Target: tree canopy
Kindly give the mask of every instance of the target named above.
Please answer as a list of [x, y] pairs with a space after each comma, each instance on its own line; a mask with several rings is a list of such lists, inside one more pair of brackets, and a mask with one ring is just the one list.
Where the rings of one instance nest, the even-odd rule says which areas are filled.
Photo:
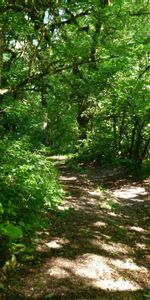
[[1, 194], [0, 214], [3, 223], [0, 228], [0, 234], [12, 238], [12, 230], [18, 237], [23, 233], [17, 228], [25, 228], [29, 220], [26, 216], [26, 212], [32, 213], [36, 202], [36, 210], [41, 212], [48, 203], [51, 207], [56, 206], [62, 193], [58, 185], [56, 171], [45, 157], [46, 148], [52, 153], [79, 153], [83, 159], [109, 162], [118, 159], [140, 166], [144, 160], [148, 159], [150, 138], [149, 134], [150, 92], [150, 10], [149, 1], [145, 0], [138, 1], [128, 0], [82, 0], [78, 1], [66, 0], [31, 0], [1, 0], [0, 36], [1, 40], [0, 59], [0, 96], [1, 106], [0, 110], [1, 152], [2, 171], [0, 176]]
[[[130, 158], [140, 163], [144, 159], [147, 152], [149, 141], [148, 133], [149, 93], [149, 46], [149, 19], [150, 11], [148, 1], [99, 1], [2, 1], [1, 34], [2, 45], [1, 50], [1, 83], [2, 112], [5, 111], [4, 122], [4, 127], [12, 127], [25, 118], [30, 118], [29, 122], [24, 120], [20, 127], [29, 126], [35, 127], [38, 132], [42, 131], [44, 143], [62, 151], [72, 150], [76, 140], [90, 139], [90, 147], [98, 148], [101, 153], [105, 146], [112, 155]], [[28, 110], [32, 110], [32, 118], [28, 116]]]

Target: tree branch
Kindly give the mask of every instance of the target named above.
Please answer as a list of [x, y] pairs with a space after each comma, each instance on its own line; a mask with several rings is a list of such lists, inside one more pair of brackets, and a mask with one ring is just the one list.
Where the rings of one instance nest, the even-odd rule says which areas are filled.
[[150, 65], [149, 65], [139, 74], [139, 78], [140, 78], [150, 69]]
[[[73, 64], [67, 65], [61, 66], [63, 67], [58, 67], [54, 68], [54, 63], [52, 63], [42, 72], [38, 74], [35, 74], [26, 78], [15, 87], [10, 89], [5, 89], [5, 92], [1, 94], [3, 94], [3, 96], [9, 93], [13, 93], [15, 94], [20, 89], [24, 86], [30, 84], [34, 84], [34, 81], [36, 86], [36, 82], [42, 79], [44, 76], [49, 75], [51, 76], [69, 69], [71, 69], [73, 68]], [[89, 59], [79, 62], [77, 62], [77, 65], [80, 66], [93, 63], [93, 60]], [[96, 62], [109, 60], [110, 59], [117, 58], [117, 56], [112, 56], [105, 58], [101, 58], [95, 59]]]
[[138, 11], [136, 12], [129, 12], [130, 16], [139, 16], [146, 15], [150, 15], [150, 11], [146, 12], [147, 11]]

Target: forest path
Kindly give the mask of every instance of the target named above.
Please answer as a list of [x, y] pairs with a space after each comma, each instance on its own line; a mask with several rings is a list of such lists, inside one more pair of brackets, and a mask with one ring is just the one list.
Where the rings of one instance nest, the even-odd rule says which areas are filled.
[[52, 157], [60, 172], [60, 181], [66, 192], [65, 202], [60, 206], [59, 212], [51, 216], [50, 221], [50, 230], [38, 234], [39, 238], [37, 250], [37, 258], [34, 263], [28, 265], [20, 280], [20, 294], [14, 291], [9, 299], [21, 299], [84, 300], [141, 300], [148, 299], [150, 288], [150, 233], [149, 229], [150, 221], [150, 204], [148, 190], [148, 182], [129, 182], [119, 178], [115, 180], [114, 170], [91, 170], [90, 175], [80, 173], [72, 170], [65, 166], [63, 157]]

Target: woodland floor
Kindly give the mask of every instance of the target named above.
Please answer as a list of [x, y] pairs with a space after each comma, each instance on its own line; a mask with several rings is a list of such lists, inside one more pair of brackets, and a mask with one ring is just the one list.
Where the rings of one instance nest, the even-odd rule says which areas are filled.
[[4, 299], [10, 300], [21, 299], [83, 300], [139, 300], [150, 299], [150, 208], [149, 185], [148, 181], [136, 181], [131, 178], [125, 179], [123, 173], [116, 169], [102, 170], [91, 167], [88, 174], [74, 171], [65, 166], [64, 161], [62, 157], [53, 157], [55, 164], [57, 164], [60, 171], [60, 181], [66, 192], [65, 201], [60, 207], [59, 212], [52, 214], [49, 221], [50, 223], [49, 230], [43, 231], [38, 233], [37, 246], [33, 260], [29, 261], [21, 271], [9, 278], [8, 292]]

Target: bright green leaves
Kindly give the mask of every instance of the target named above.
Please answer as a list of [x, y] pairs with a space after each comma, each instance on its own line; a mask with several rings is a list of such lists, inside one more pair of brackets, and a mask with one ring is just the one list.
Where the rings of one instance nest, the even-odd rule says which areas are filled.
[[7, 236], [10, 240], [10, 241], [14, 242], [20, 238], [22, 237], [23, 233], [20, 227], [18, 226], [12, 225], [14, 224], [10, 223], [6, 224], [8, 223], [0, 225], [0, 236], [1, 234]]
[[[16, 218], [18, 213], [23, 215], [27, 212], [28, 216], [33, 213], [32, 209], [34, 208], [34, 213], [44, 208], [45, 203], [53, 207], [53, 201], [56, 204], [57, 201], [59, 201], [59, 190], [56, 181], [56, 174], [55, 170], [47, 159], [35, 153], [22, 149], [23, 144], [19, 142], [12, 142], [12, 143], [2, 156], [2, 167], [1, 178], [2, 182], [1, 189], [2, 194], [2, 188], [7, 187], [4, 195], [5, 197], [3, 201], [4, 206], [8, 210], [6, 199], [10, 199], [16, 209]], [[54, 190], [55, 192], [55, 198], [54, 195]]]
[[[41, 228], [42, 224], [41, 217], [49, 209], [56, 209], [63, 197], [63, 192], [58, 183], [56, 170], [47, 158], [40, 153], [29, 150], [30, 146], [29, 141], [24, 139], [16, 141], [15, 139], [4, 139], [0, 146], [1, 157], [0, 180], [0, 219], [1, 223], [0, 228], [0, 244], [4, 236], [7, 239], [3, 243], [6, 250], [12, 251], [12, 243], [16, 242], [17, 243], [19, 239], [22, 239], [26, 234], [33, 233], [37, 228]], [[42, 150], [44, 154], [44, 148]], [[5, 257], [4, 262], [5, 264]]]
[[1, 202], [0, 203], [0, 215], [3, 214], [4, 210]]

